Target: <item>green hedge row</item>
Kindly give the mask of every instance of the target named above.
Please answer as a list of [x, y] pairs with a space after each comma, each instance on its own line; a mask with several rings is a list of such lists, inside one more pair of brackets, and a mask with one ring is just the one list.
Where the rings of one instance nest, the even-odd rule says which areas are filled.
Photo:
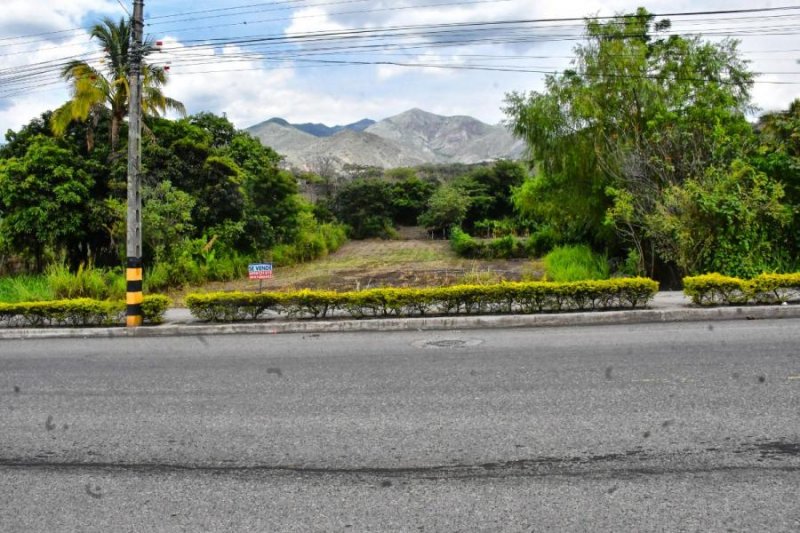
[[693, 303], [705, 306], [746, 304], [750, 303], [763, 304], [770, 304], [800, 301], [800, 273], [790, 274], [763, 274], [757, 277], [746, 280], [714, 273], [705, 275], [683, 278], [684, 293], [692, 299]]
[[[124, 321], [126, 306], [124, 302], [87, 299], [65, 300], [15, 303], [0, 303], [0, 325], [15, 327], [70, 326], [72, 327], [121, 325]], [[154, 324], [162, 323], [164, 315], [170, 304], [169, 298], [161, 295], [147, 295], [142, 304], [142, 310], [145, 323]]]
[[658, 290], [658, 283], [642, 277], [610, 280], [563, 283], [541, 282], [509, 282], [492, 285], [465, 285], [435, 288], [383, 288], [352, 292], [341, 292], [304, 290], [287, 293], [224, 293], [192, 294], [186, 297], [185, 303], [195, 317], [204, 321], [230, 321], [259, 319], [268, 311], [293, 317], [306, 317], [321, 318], [332, 315], [358, 318], [493, 313], [533, 313], [607, 309], [634, 308], [646, 305]]

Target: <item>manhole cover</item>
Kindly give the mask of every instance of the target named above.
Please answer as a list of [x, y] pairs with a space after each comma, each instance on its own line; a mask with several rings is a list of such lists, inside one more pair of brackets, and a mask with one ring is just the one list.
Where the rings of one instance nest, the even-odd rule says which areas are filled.
[[426, 346], [440, 348], [445, 348], [462, 347], [466, 345], [466, 341], [460, 340], [441, 340], [437, 341], [430, 341], [426, 343]]
[[481, 344], [483, 341], [479, 339], [425, 339], [423, 340], [419, 340], [412, 343], [415, 347], [420, 348], [438, 349], [459, 348], [474, 346]]

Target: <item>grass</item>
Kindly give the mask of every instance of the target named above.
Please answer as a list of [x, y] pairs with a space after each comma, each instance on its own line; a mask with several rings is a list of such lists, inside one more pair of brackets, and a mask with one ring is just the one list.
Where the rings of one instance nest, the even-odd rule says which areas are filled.
[[55, 297], [59, 299], [90, 298], [101, 300], [112, 299], [125, 299], [125, 283], [122, 275], [111, 271], [107, 271], [89, 266], [80, 265], [76, 272], [72, 272], [64, 265], [51, 265], [47, 270], [46, 279]]
[[16, 276], [0, 277], [0, 302], [7, 303], [15, 303], [33, 301], [44, 301], [54, 299], [54, 295], [52, 290], [49, 285], [45, 276], [20, 275]]
[[123, 300], [125, 296], [126, 285], [124, 277], [116, 272], [80, 266], [77, 272], [71, 272], [63, 265], [52, 265], [44, 275], [27, 275], [0, 277], [0, 302], [12, 303], [80, 298], [91, 298], [101, 300]]
[[544, 261], [546, 280], [560, 282], [609, 279], [610, 273], [607, 257], [596, 254], [586, 245], [557, 247], [544, 257]]
[[[451, 249], [448, 241], [425, 239], [424, 231], [422, 236], [410, 235], [408, 240], [369, 240], [348, 242], [337, 251], [319, 259], [291, 266], [275, 268], [275, 279], [264, 281], [263, 290], [325, 289], [343, 291], [389, 286], [400, 287], [418, 287], [451, 285], [462, 283], [483, 284], [509, 280], [540, 280], [544, 272], [541, 262], [526, 260], [477, 260], [460, 258]], [[50, 277], [60, 285], [59, 294], [74, 294], [94, 286], [96, 292], [104, 291], [123, 299], [125, 286], [122, 276], [85, 268], [79, 274], [70, 274], [56, 268]], [[0, 301], [47, 300], [55, 297], [52, 285], [48, 285], [48, 277], [0, 278]], [[259, 286], [259, 282], [247, 280], [246, 275], [234, 280], [207, 283], [168, 291], [169, 295], [179, 306], [186, 294], [193, 292], [224, 291], [256, 291]], [[15, 284], [25, 287], [39, 286], [38, 295], [31, 290], [24, 292], [14, 288]], [[98, 272], [105, 281], [106, 288], [102, 288], [98, 280]], [[147, 288], [149, 271], [145, 272], [146, 293], [153, 293]]]
[[[511, 280], [528, 279], [540, 279], [542, 275], [541, 263], [527, 260], [476, 260], [460, 258], [451, 249], [448, 241], [423, 239], [403, 240], [375, 240], [349, 241], [337, 251], [321, 259], [288, 267], [275, 268], [275, 278], [264, 283], [264, 290], [292, 290], [304, 288], [338, 290], [355, 290], [387, 286], [404, 287], [438, 286], [469, 282], [482, 284], [491, 281]], [[252, 291], [258, 288], [258, 282], [242, 279], [231, 282], [212, 283], [199, 287], [189, 287], [169, 294], [179, 305], [185, 294], [201, 291]]]

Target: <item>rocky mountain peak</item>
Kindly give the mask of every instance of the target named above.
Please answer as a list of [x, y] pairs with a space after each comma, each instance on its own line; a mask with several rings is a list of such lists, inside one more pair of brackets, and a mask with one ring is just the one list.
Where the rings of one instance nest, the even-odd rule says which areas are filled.
[[427, 163], [474, 163], [497, 159], [515, 159], [522, 156], [524, 145], [503, 127], [489, 125], [469, 116], [442, 116], [415, 108], [377, 122], [367, 119], [344, 126], [329, 127], [322, 124], [291, 124], [282, 119], [274, 119], [249, 128], [249, 132], [286, 157], [288, 163], [309, 170], [314, 160], [322, 157], [335, 159], [341, 166], [346, 163], [379, 166], [386, 168], [417, 165]]

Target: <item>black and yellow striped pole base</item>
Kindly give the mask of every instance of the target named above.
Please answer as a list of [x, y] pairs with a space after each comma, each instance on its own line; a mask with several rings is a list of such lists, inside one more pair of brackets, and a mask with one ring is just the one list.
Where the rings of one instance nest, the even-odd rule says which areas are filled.
[[143, 276], [142, 259], [135, 257], [127, 257], [126, 279], [127, 283], [127, 295], [126, 299], [127, 305], [127, 327], [138, 327], [142, 325], [143, 321], [142, 307], [143, 297]]

